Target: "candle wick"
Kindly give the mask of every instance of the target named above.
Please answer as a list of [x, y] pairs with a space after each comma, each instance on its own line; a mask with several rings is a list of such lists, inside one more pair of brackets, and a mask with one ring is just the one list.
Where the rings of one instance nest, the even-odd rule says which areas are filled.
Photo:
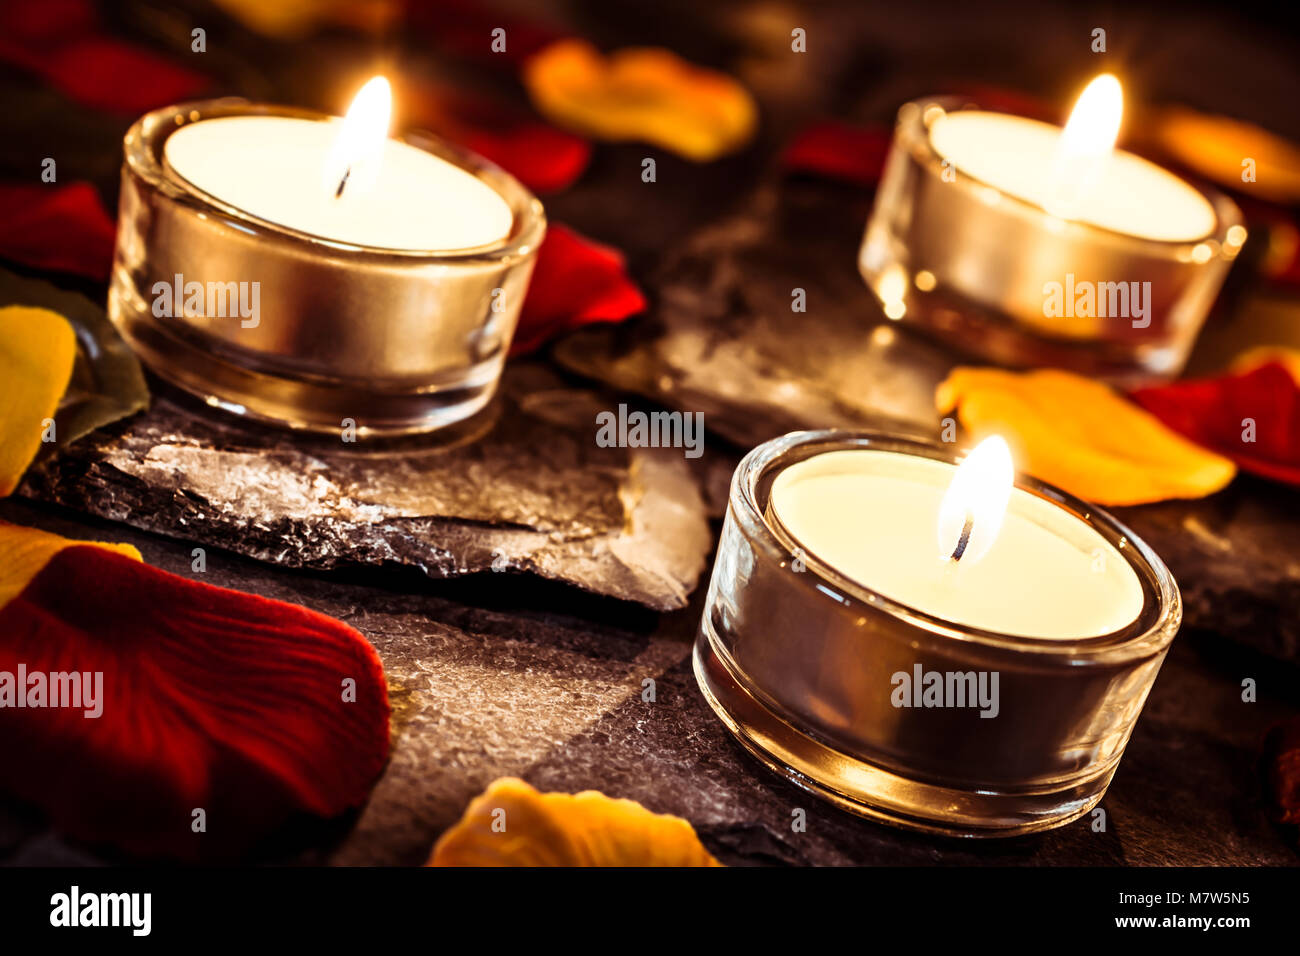
[[336, 199], [340, 198], [342, 195], [351, 173], [351, 166], [348, 166], [337, 188], [335, 196]]
[[955, 562], [960, 560], [964, 554], [968, 546], [973, 529], [973, 514], [967, 512], [965, 519], [959, 538], [950, 559]]

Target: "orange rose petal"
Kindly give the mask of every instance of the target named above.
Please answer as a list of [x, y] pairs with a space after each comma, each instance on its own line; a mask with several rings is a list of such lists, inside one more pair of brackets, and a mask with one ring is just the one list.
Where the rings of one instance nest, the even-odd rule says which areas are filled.
[[[1229, 188], [1274, 201], [1287, 202], [1300, 199], [1300, 147], [1254, 124], [1226, 117], [1201, 113], [1179, 107], [1166, 110], [1156, 125], [1156, 140], [1170, 155], [1197, 172]], [[1245, 160], [1254, 160], [1254, 181], [1242, 181]]]
[[1257, 346], [1246, 350], [1231, 362], [1230, 372], [1234, 374], [1244, 374], [1272, 362], [1282, 365], [1300, 386], [1300, 350], [1281, 346]]
[[269, 3], [264, 0], [215, 0], [216, 5], [254, 32], [280, 40], [298, 40], [314, 32], [320, 27], [333, 24], [353, 27], [363, 32], [378, 33], [390, 28], [401, 19], [403, 12], [401, 0], [369, 0], [363, 3], [353, 3], [346, 0], [277, 0]]
[[76, 355], [76, 338], [71, 326], [63, 317], [49, 310], [20, 306], [0, 307], [0, 498], [11, 493], [40, 448], [46, 419], [52, 419], [70, 380]]
[[696, 161], [709, 161], [741, 147], [753, 136], [758, 112], [751, 95], [730, 76], [692, 65], [668, 50], [657, 48], [630, 48], [605, 56], [584, 40], [566, 39], [549, 45], [525, 63], [523, 80], [536, 107], [553, 122], [589, 136], [610, 141], [638, 140], [654, 144]]
[[593, 790], [577, 794], [541, 793], [518, 778], [501, 778], [470, 803], [462, 818], [437, 841], [428, 866], [515, 866], [668, 867], [721, 866], [700, 843], [690, 823], [676, 816], [655, 814], [634, 801], [611, 798]]
[[977, 439], [999, 433], [1015, 448], [1020, 469], [1088, 500], [1107, 505], [1133, 505], [1175, 498], [1198, 498], [1218, 491], [1232, 480], [1236, 471], [1234, 463], [1185, 439], [1151, 415], [1100, 383], [1055, 369], [1020, 373], [994, 369], [956, 368], [936, 391], [936, 406], [941, 413], [956, 409], [961, 423]]

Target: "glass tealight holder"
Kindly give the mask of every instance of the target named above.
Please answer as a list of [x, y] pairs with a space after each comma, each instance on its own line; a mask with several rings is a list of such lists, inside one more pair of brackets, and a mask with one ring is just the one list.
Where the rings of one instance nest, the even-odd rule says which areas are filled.
[[[357, 435], [396, 435], [430, 431], [466, 419], [485, 406], [496, 389], [546, 225], [541, 203], [516, 179], [480, 157], [432, 136], [411, 135], [405, 141], [460, 167], [495, 190], [509, 206], [514, 220], [509, 234], [497, 243], [453, 251], [378, 249], [325, 239], [257, 218], [201, 190], [176, 173], [165, 160], [164, 145], [169, 135], [187, 124], [219, 117], [259, 115], [329, 121], [332, 117], [305, 110], [225, 99], [169, 107], [143, 115], [126, 134], [116, 251], [109, 298], [109, 315], [126, 340], [156, 374], [213, 406], [281, 426], [327, 433], [354, 430]], [[236, 315], [220, 319], [186, 308], [156, 309], [160, 289], [172, 287], [177, 278], [233, 296], [242, 282], [258, 290], [259, 308], [255, 323]]]
[[[892, 145], [859, 252], [859, 271], [887, 317], [926, 332], [958, 351], [1004, 365], [1059, 367], [1121, 383], [1169, 378], [1180, 372], [1232, 263], [1248, 238], [1239, 208], [1225, 194], [1197, 187], [1215, 211], [1215, 230], [1193, 241], [1162, 241], [1124, 234], [1084, 222], [1057, 218], [1035, 204], [986, 184], [943, 159], [931, 141], [930, 130], [946, 113], [973, 105], [957, 97], [932, 97], [905, 103], [898, 113]], [[1045, 314], [1046, 285], [1057, 282], [1067, 297], [1071, 288], [1088, 285], [1105, 290], [1132, 283], [1150, 282], [1146, 314], [1136, 319], [1120, 308], [1105, 316]]]
[[[1089, 526], [1131, 564], [1143, 593], [1138, 616], [1119, 632], [1077, 640], [1042, 640], [954, 625], [878, 594], [795, 546], [769, 508], [772, 484], [783, 470], [814, 455], [849, 448], [893, 452], [956, 464], [951, 448], [919, 439], [864, 432], [820, 431], [791, 433], [756, 447], [742, 460], [732, 479], [729, 502], [694, 655], [695, 675], [707, 701], [738, 741], [764, 764], [795, 784], [853, 813], [905, 828], [964, 837], [1008, 836], [1059, 827], [1089, 812], [1103, 797], [1181, 619], [1180, 595], [1171, 573], [1153, 551], [1109, 514], [1033, 478], [1018, 476], [1017, 487]], [[987, 720], [975, 708], [900, 708], [891, 699], [896, 673], [915, 673], [918, 666], [925, 672], [998, 674], [998, 714]]]

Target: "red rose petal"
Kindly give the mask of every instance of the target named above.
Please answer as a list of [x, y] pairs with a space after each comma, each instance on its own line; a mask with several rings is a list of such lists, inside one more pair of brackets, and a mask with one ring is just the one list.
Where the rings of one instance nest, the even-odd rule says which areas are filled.
[[69, 98], [91, 108], [134, 114], [194, 96], [209, 84], [204, 75], [145, 49], [102, 33], [93, 7], [82, 0], [15, 0], [0, 7], [0, 61], [37, 74]]
[[1268, 795], [1271, 799], [1274, 817], [1278, 822], [1288, 824], [1300, 824], [1300, 717], [1295, 717], [1275, 726], [1266, 735], [1263, 747], [1263, 768]]
[[[76, 838], [112, 845], [139, 855], [207, 859], [236, 855], [300, 810], [328, 818], [362, 803], [387, 758], [389, 708], [381, 662], [364, 637], [340, 622], [300, 607], [197, 583], [99, 548], [74, 545], [58, 553], [13, 601], [0, 610], [0, 670], [16, 674], [20, 662], [29, 672], [103, 672], [103, 716], [91, 720], [81, 708], [0, 709], [0, 787], [42, 808], [59, 828]], [[191, 832], [194, 809], [205, 810], [207, 833]], [[355, 702], [343, 701], [343, 680], [355, 680]]]
[[[497, 65], [512, 66], [560, 38], [562, 34], [539, 21], [513, 13], [505, 16], [501, 10], [485, 6], [476, 0], [421, 0], [407, 5], [406, 26], [414, 34], [427, 40], [434, 48]], [[504, 30], [505, 50], [493, 49], [494, 37], [493, 30]]]
[[115, 226], [105, 209], [95, 188], [86, 182], [74, 182], [66, 185], [0, 184], [0, 257], [40, 268], [69, 272], [95, 279], [105, 279], [109, 273], [113, 255]]
[[62, 37], [84, 34], [93, 30], [97, 23], [97, 14], [90, 0], [12, 0], [0, 7], [0, 34], [16, 41], [20, 40], [31, 45], [44, 46], [56, 42]]
[[1271, 271], [1267, 273], [1269, 278], [1278, 283], [1294, 287], [1300, 287], [1300, 244], [1297, 244], [1289, 256], [1275, 263]]
[[525, 123], [505, 130], [464, 129], [458, 139], [464, 145], [500, 166], [516, 177], [530, 189], [543, 194], [556, 192], [571, 186], [586, 168], [591, 156], [591, 145], [581, 138], [539, 123]]
[[640, 289], [626, 273], [624, 256], [617, 250], [592, 241], [561, 225], [552, 224], [540, 249], [512, 349], [512, 355], [534, 350], [556, 335], [590, 323], [620, 321], [643, 311], [647, 303]]
[[437, 84], [416, 81], [402, 86], [404, 113], [410, 125], [429, 129], [482, 155], [511, 173], [533, 191], [543, 193], [554, 192], [571, 186], [586, 168], [591, 156], [591, 144], [582, 138], [539, 122], [529, 113], [496, 99]]
[[[1235, 461], [1241, 469], [1267, 478], [1300, 485], [1300, 388], [1284, 366], [1272, 361], [1248, 372], [1209, 379], [1185, 381], [1133, 391], [1132, 398], [1171, 428], [1198, 443]], [[1243, 441], [1247, 418], [1254, 421], [1255, 442]]]
[[[787, 147], [782, 157], [782, 167], [789, 172], [817, 175], [865, 186], [876, 186], [883, 171], [893, 134], [892, 127], [881, 125], [857, 125], [835, 120], [823, 120], [804, 128]], [[958, 95], [985, 109], [1016, 114], [1051, 122], [1058, 121], [1043, 102], [1012, 90], [998, 87], [957, 85]]]
[[959, 83], [950, 86], [942, 85], [936, 88], [957, 90], [956, 95], [985, 110], [1013, 114], [1059, 125], [1064, 123], [1068, 116], [1069, 104], [1058, 103], [1054, 104], [1039, 98], [1011, 88], [979, 84]]
[[194, 97], [209, 84], [203, 75], [145, 50], [109, 38], [86, 37], [67, 43], [51, 54], [45, 69], [39, 71], [51, 83], [72, 99], [88, 107], [133, 115]]
[[804, 129], [787, 148], [782, 158], [782, 166], [789, 172], [814, 174], [866, 186], [874, 186], [882, 174], [893, 132], [884, 126], [856, 126], [836, 121], [824, 121]]

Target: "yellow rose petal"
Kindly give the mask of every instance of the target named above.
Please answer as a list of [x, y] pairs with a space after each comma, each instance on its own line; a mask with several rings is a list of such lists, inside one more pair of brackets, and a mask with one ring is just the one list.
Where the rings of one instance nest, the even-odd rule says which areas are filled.
[[694, 66], [664, 48], [629, 48], [604, 56], [586, 41], [570, 39], [554, 42], [526, 62], [523, 80], [536, 107], [556, 124], [593, 137], [611, 141], [639, 140], [659, 146], [696, 161], [709, 161], [743, 146], [752, 137], [757, 121], [757, 109], [751, 96], [738, 82], [725, 74]]
[[655, 814], [632, 800], [610, 798], [594, 790], [576, 794], [540, 793], [520, 779], [503, 777], [470, 804], [463, 817], [438, 840], [428, 866], [579, 866], [596, 867], [721, 866], [702, 846], [689, 822], [675, 816]]
[[[1222, 116], [1201, 113], [1181, 107], [1167, 109], [1156, 124], [1156, 138], [1161, 146], [1180, 161], [1201, 174], [1227, 187], [1274, 201], [1287, 202], [1300, 199], [1300, 147], [1254, 124]], [[1243, 180], [1243, 174], [1251, 175], [1251, 179]]]
[[70, 380], [76, 356], [76, 337], [71, 326], [61, 315], [45, 309], [19, 306], [0, 307], [0, 498], [12, 492], [40, 448], [45, 419], [52, 419]]
[[1232, 461], [1208, 451], [1166, 427], [1157, 418], [1102, 384], [1064, 371], [1045, 370], [1020, 373], [996, 369], [957, 367], [936, 390], [936, 405], [941, 414], [956, 409], [962, 425], [978, 440], [992, 434], [1001, 434], [1014, 448], [1019, 469], [1087, 500], [1106, 505], [1131, 505], [1177, 498], [1198, 498], [1220, 490], [1231, 481], [1237, 471]]
[[266, 36], [283, 40], [300, 39], [323, 26], [334, 24], [353, 27], [364, 32], [378, 33], [391, 28], [401, 19], [403, 12], [401, 0], [369, 0], [359, 3], [344, 0], [215, 0], [216, 4], [251, 30]]
[[1272, 361], [1283, 365], [1300, 386], [1300, 350], [1283, 346], [1257, 346], [1247, 350], [1232, 361], [1230, 371], [1236, 374], [1244, 374]]
[[68, 539], [48, 532], [0, 521], [0, 608], [5, 605], [24, 590], [29, 582], [41, 571], [53, 556], [66, 547], [86, 545], [101, 547], [141, 561], [141, 556], [137, 549], [130, 545]]

